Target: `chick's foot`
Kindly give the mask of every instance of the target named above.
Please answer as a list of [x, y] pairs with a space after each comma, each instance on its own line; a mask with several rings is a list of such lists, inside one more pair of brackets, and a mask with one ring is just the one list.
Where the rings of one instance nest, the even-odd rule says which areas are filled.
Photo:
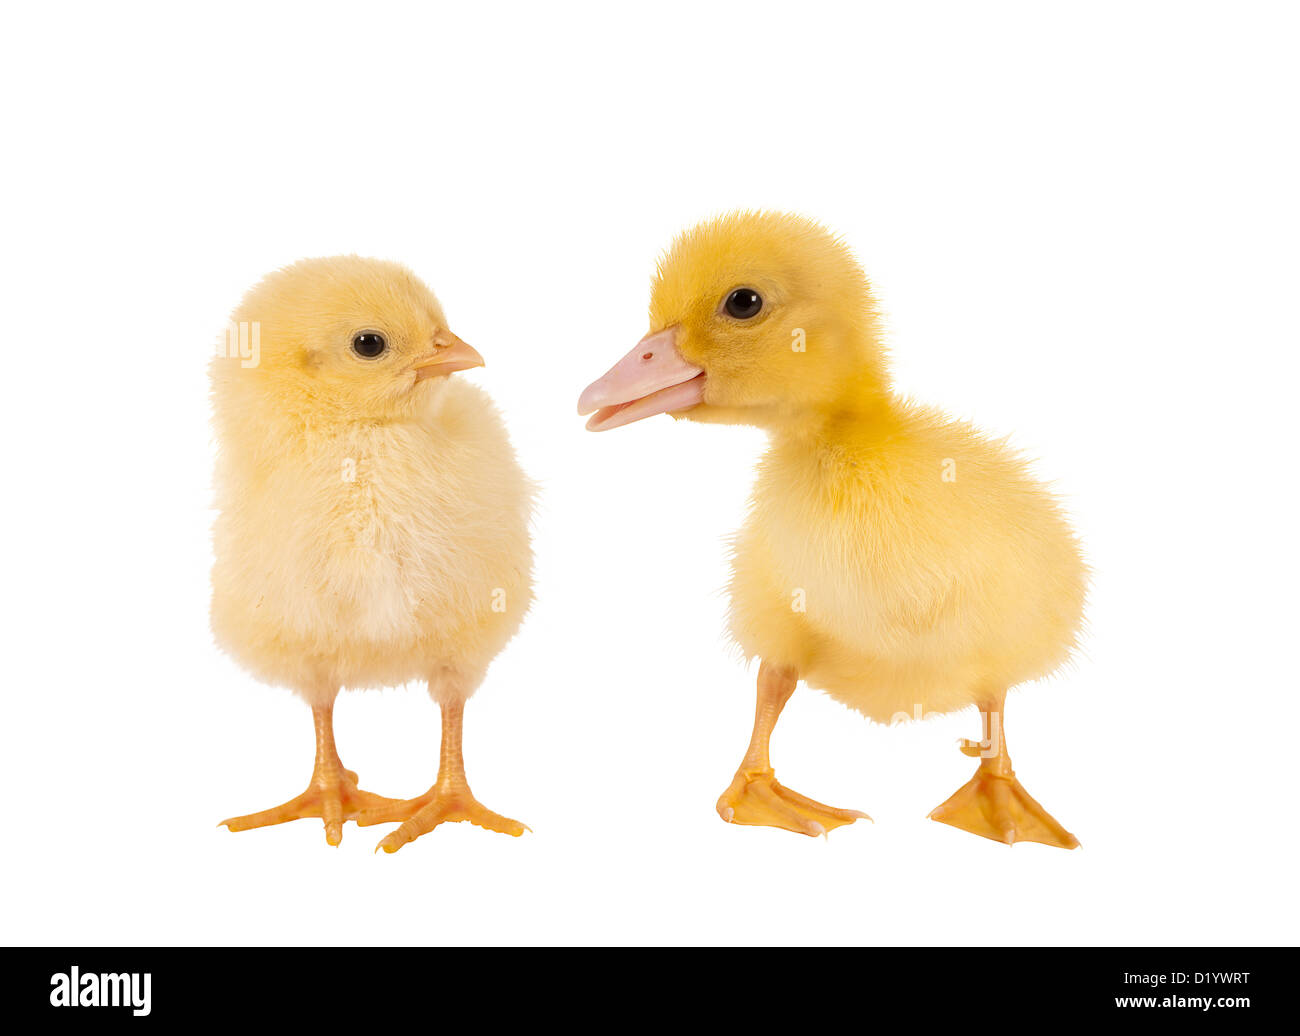
[[429, 832], [442, 823], [467, 821], [479, 827], [517, 837], [530, 828], [520, 822], [492, 812], [478, 802], [467, 787], [436, 784], [426, 794], [414, 799], [392, 802], [375, 809], [368, 810], [357, 817], [358, 826], [400, 821], [402, 825], [383, 838], [375, 848], [393, 854], [404, 845]]
[[1026, 791], [1010, 770], [1000, 772], [982, 767], [973, 778], [948, 799], [929, 814], [931, 819], [1009, 845], [1019, 841], [1030, 841], [1067, 849], [1077, 848], [1080, 843]]
[[837, 827], [853, 823], [856, 819], [871, 819], [868, 815], [858, 811], [827, 806], [784, 787], [775, 779], [773, 770], [750, 771], [742, 768], [717, 803], [717, 811], [724, 821], [738, 824], [774, 827], [810, 836], [823, 835]]
[[358, 789], [358, 776], [352, 771], [342, 770], [336, 773], [314, 775], [311, 785], [306, 791], [281, 805], [256, 813], [227, 819], [221, 822], [232, 831], [241, 831], [279, 824], [298, 819], [317, 818], [324, 820], [326, 840], [329, 845], [336, 846], [341, 842], [343, 822], [357, 818], [360, 813], [394, 804], [399, 801]]

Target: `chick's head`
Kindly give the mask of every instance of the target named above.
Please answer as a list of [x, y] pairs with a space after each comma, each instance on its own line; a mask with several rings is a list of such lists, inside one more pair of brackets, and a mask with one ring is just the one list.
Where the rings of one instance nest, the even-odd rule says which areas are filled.
[[663, 412], [695, 420], [771, 426], [848, 405], [863, 406], [889, 389], [884, 356], [877, 337], [875, 309], [865, 275], [845, 245], [824, 228], [802, 217], [777, 213], [734, 213], [702, 224], [680, 235], [660, 261], [652, 289], [650, 312], [651, 332], [626, 357], [582, 394], [579, 413], [594, 413], [587, 428], [601, 431]]
[[406, 268], [396, 263], [351, 256], [303, 260], [269, 275], [248, 292], [232, 319], [232, 331], [255, 342], [239, 362], [219, 358], [212, 371], [218, 392], [255, 393], [287, 414], [311, 414], [314, 419], [384, 420], [406, 413], [448, 374], [484, 364], [481, 355], [449, 331], [441, 306], [430, 290]]

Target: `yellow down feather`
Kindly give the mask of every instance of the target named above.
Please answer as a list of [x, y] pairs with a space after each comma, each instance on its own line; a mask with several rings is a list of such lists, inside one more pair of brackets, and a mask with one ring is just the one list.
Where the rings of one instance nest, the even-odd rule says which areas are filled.
[[[1010, 686], [1049, 674], [1069, 656], [1081, 625], [1087, 575], [1076, 539], [1052, 496], [1005, 443], [988, 439], [971, 426], [900, 398], [891, 389], [876, 310], [865, 275], [845, 245], [821, 227], [797, 216], [736, 212], [682, 234], [661, 261], [652, 293], [651, 328], [677, 326], [681, 356], [708, 372], [703, 405], [676, 415], [690, 420], [757, 424], [770, 434], [770, 447], [760, 464], [747, 519], [733, 541], [729, 631], [746, 655], [795, 669], [811, 685], [878, 721], [990, 701]], [[765, 301], [759, 318], [737, 322], [718, 310], [718, 301], [740, 285], [757, 289]]]
[[[211, 621], [218, 642], [254, 674], [324, 705], [338, 688], [374, 687], [426, 678], [437, 696], [464, 699], [478, 686], [489, 663], [516, 631], [532, 599], [532, 558], [528, 529], [534, 489], [520, 469], [499, 414], [483, 392], [457, 376], [417, 379], [409, 366], [448, 325], [436, 298], [410, 271], [396, 264], [349, 256], [307, 260], [272, 274], [249, 292], [231, 319], [259, 337], [256, 364], [223, 355], [210, 364], [218, 449]], [[348, 349], [360, 330], [382, 331], [390, 347], [381, 359], [363, 360]]]

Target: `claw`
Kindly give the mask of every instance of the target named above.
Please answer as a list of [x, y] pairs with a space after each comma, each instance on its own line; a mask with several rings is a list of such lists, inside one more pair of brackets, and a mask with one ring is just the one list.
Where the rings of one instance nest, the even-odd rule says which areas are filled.
[[858, 819], [871, 819], [859, 811], [827, 806], [780, 785], [770, 770], [754, 773], [741, 770], [718, 801], [717, 810], [721, 818], [728, 823], [756, 826], [771, 826], [812, 837], [825, 836], [829, 830], [852, 823]]
[[435, 785], [427, 794], [415, 799], [392, 803], [381, 809], [367, 812], [356, 818], [359, 826], [402, 820], [401, 826], [381, 839], [376, 848], [391, 854], [445, 822], [467, 821], [485, 829], [517, 837], [532, 829], [520, 822], [495, 813], [482, 806], [467, 789], [445, 788]]
[[993, 773], [980, 769], [970, 781], [928, 815], [931, 819], [1009, 845], [1030, 841], [1067, 849], [1077, 848], [1080, 842], [1048, 813], [1023, 787], [1012, 773]]
[[963, 738], [959, 740], [959, 748], [962, 753], [971, 757], [981, 757], [985, 752], [988, 746], [984, 743]]
[[363, 811], [379, 809], [395, 800], [360, 790], [356, 785], [356, 776], [350, 771], [342, 771], [337, 780], [314, 779], [307, 791], [277, 807], [251, 814], [225, 819], [219, 825], [235, 832], [280, 824], [299, 819], [317, 818], [322, 820], [327, 844], [335, 847], [341, 844], [343, 823], [358, 817]]

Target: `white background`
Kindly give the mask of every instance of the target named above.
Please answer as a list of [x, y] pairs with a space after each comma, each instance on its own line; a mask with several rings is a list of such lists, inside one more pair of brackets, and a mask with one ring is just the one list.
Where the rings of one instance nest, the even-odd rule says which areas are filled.
[[[3, 18], [3, 149], [4, 697], [0, 720], [2, 933], [12, 943], [1275, 943], [1296, 941], [1296, 631], [1297, 25], [1286, 4], [669, 4], [637, 5], [241, 5], [10, 5]], [[658, 419], [595, 437], [573, 411], [578, 392], [646, 332], [647, 283], [659, 250], [693, 221], [741, 205], [792, 209], [826, 221], [855, 246], [887, 311], [898, 388], [1015, 439], [1067, 500], [1096, 571], [1086, 650], [1068, 673], [1012, 696], [1008, 740], [1025, 786], [1083, 840], [1081, 851], [995, 844], [925, 819], [973, 770], [954, 743], [978, 730], [974, 712], [884, 729], [812, 692], [796, 694], [773, 741], [778, 776], [803, 793], [875, 816], [824, 840], [722, 824], [713, 811], [750, 733], [753, 681], [722, 640], [724, 536], [739, 523], [761, 435]], [[313, 747], [308, 710], [287, 693], [257, 685], [214, 648], [207, 627], [211, 455], [205, 362], [239, 294], [267, 270], [304, 256], [351, 252], [404, 260], [433, 286], [458, 332], [489, 359], [475, 379], [502, 405], [526, 467], [545, 487], [536, 527], [538, 605], [467, 711], [468, 774], [482, 802], [533, 827], [521, 840], [450, 824], [390, 857], [371, 853], [384, 828], [345, 827], [343, 847], [329, 850], [316, 820], [234, 836], [215, 822], [285, 800], [306, 786]], [[343, 757], [372, 791], [414, 796], [435, 776], [438, 714], [422, 688], [342, 696], [337, 731]]]

